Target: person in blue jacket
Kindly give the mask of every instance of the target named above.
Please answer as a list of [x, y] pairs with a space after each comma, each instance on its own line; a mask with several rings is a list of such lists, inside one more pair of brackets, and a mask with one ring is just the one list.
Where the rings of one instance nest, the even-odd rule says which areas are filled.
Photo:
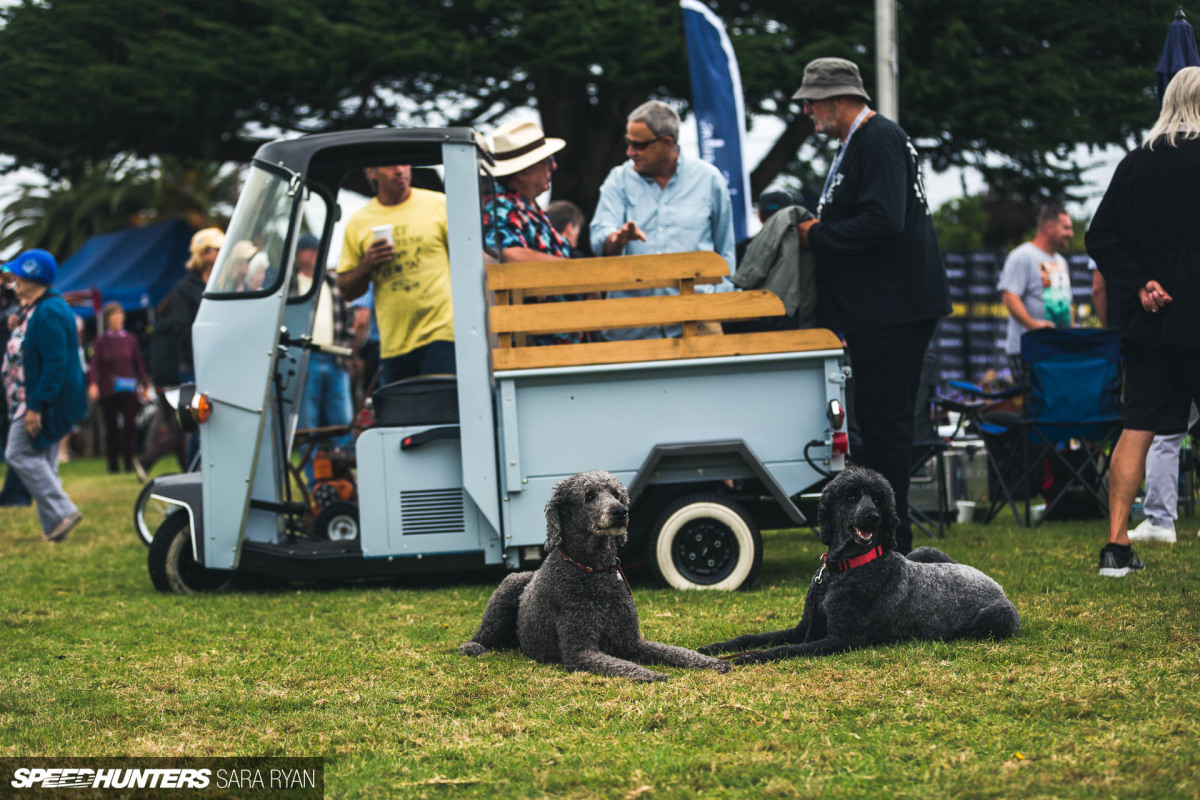
[[11, 279], [22, 309], [7, 320], [11, 329], [1, 369], [11, 422], [5, 453], [9, 467], [17, 473], [37, 503], [40, 524], [46, 541], [61, 542], [82, 519], [82, 514], [67, 495], [58, 474], [58, 441], [87, 414], [88, 406], [74, 315], [59, 292], [52, 288], [57, 275], [57, 262], [48, 251], [35, 249], [24, 252], [1, 269]]

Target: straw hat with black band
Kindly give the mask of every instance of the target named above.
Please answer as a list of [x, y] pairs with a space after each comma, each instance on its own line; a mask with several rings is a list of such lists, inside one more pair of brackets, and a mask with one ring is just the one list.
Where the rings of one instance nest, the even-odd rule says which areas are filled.
[[489, 169], [494, 176], [501, 177], [515, 174], [542, 161], [565, 147], [565, 140], [546, 137], [542, 129], [532, 122], [510, 122], [499, 127], [492, 133], [494, 165]]

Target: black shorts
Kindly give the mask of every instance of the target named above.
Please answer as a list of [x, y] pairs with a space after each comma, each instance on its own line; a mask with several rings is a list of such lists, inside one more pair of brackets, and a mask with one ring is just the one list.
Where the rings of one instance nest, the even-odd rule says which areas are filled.
[[1192, 402], [1200, 403], [1200, 348], [1169, 346], [1154, 348], [1125, 341], [1122, 348], [1124, 359], [1124, 427], [1131, 430], [1148, 431], [1164, 434], [1176, 434], [1186, 431]]

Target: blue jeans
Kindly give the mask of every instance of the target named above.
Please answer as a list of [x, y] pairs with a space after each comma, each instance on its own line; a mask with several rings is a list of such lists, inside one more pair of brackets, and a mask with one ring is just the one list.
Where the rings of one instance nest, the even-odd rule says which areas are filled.
[[[337, 364], [336, 357], [324, 353], [312, 352], [309, 357], [304, 395], [300, 398], [300, 428], [314, 428], [349, 424], [353, 413], [349, 374]], [[346, 436], [333, 437], [334, 443], [343, 444], [346, 440]]]
[[380, 387], [403, 379], [423, 375], [446, 374], [452, 375], [456, 373], [454, 342], [438, 340], [401, 355], [380, 360], [381, 377]]

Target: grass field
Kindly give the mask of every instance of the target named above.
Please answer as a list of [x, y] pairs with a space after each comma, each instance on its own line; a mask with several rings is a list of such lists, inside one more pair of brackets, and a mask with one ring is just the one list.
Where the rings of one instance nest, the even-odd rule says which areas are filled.
[[[63, 476], [86, 521], [60, 546], [43, 543], [33, 509], [0, 509], [0, 755], [261, 755], [324, 756], [326, 796], [340, 798], [682, 798], [1195, 797], [1200, 795], [1200, 551], [1196, 519], [1181, 520], [1179, 544], [1139, 546], [1147, 570], [1120, 581], [1095, 576], [1102, 523], [1052, 523], [1032, 532], [1004, 523], [953, 526], [941, 546], [949, 555], [983, 569], [1001, 583], [1022, 614], [1023, 632], [1011, 641], [907, 644], [827, 658], [734, 669], [729, 675], [668, 669], [670, 682], [640, 685], [535, 665], [514, 651], [466, 659], [456, 649], [475, 629], [495, 581], [317, 586], [195, 597], [159, 596], [148, 582], [145, 549], [131, 533], [130, 511], [138, 486], [130, 476], [107, 476], [98, 460], [64, 465]], [[792, 626], [823, 547], [810, 530], [768, 533], [764, 566], [755, 590], [739, 594], [679, 593], [634, 583], [643, 632], [650, 639], [693, 647], [746, 631]]]

